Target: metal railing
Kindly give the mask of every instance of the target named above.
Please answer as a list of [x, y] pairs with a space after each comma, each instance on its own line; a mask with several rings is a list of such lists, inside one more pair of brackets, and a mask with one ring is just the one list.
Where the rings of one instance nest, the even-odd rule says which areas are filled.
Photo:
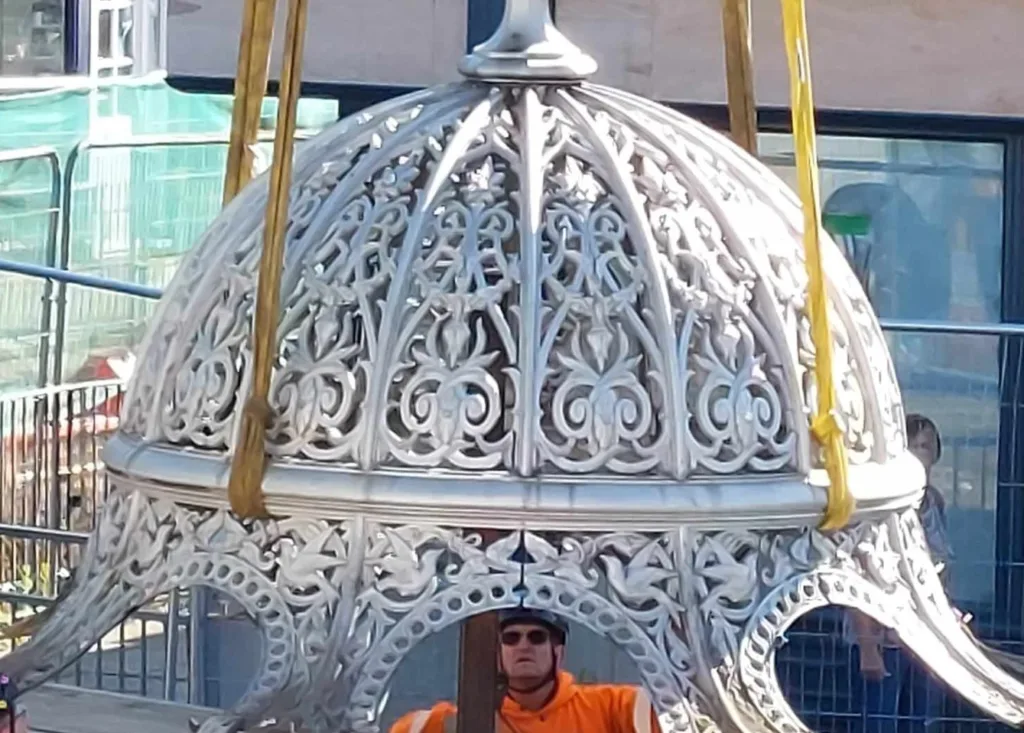
[[[1015, 517], [1023, 511], [1014, 493], [1024, 487], [1015, 482], [1012, 466], [1020, 463], [1022, 446], [1012, 438], [1024, 427], [1017, 422], [1024, 413], [1024, 324], [927, 323], [891, 320], [883, 321], [908, 413], [922, 413], [937, 423], [943, 443], [942, 458], [933, 470], [933, 482], [946, 497], [949, 539], [954, 556], [949, 565], [948, 588], [955, 604], [974, 616], [972, 631], [988, 644], [1018, 654], [1024, 651], [1024, 610], [1009, 605], [1024, 594], [1024, 561], [999, 546], [1024, 546], [1024, 523]], [[810, 614], [787, 632], [787, 644], [778, 651], [777, 665], [789, 701], [811, 729], [841, 733], [868, 730], [887, 730], [899, 733], [1006, 730], [950, 694], [903, 652], [891, 652], [892, 674], [903, 674], [892, 703], [895, 707], [882, 714], [864, 703], [867, 689], [843, 632], [843, 612], [830, 608]], [[1014, 519], [1000, 518], [1000, 514], [1014, 513]]]
[[[75, 379], [74, 369], [92, 352], [103, 347], [135, 347], [153, 310], [150, 301], [156, 299], [184, 256], [220, 210], [223, 169], [228, 139], [224, 134], [141, 135], [113, 141], [86, 140], [71, 148], [63, 164], [52, 147], [0, 153], [0, 272], [25, 277], [0, 279], [0, 309], [4, 314], [5, 346], [18, 352], [5, 355], [0, 384], [41, 385]], [[36, 159], [49, 165], [48, 186], [40, 177], [6, 176], [20, 184], [18, 190], [3, 191], [4, 170], [17, 172]], [[271, 133], [263, 132], [258, 139], [254, 164], [257, 171], [269, 165]], [[19, 216], [5, 215], [4, 202], [32, 209]], [[27, 217], [46, 221], [45, 231], [25, 223]], [[24, 253], [11, 249], [18, 241], [25, 241]], [[46, 242], [41, 262], [38, 256], [40, 239]], [[297, 136], [301, 143], [311, 136], [304, 132]]]
[[[26, 149], [0, 152], [0, 175], [7, 166], [15, 170], [9, 182], [0, 178], [0, 205], [16, 206], [21, 201], [35, 193], [48, 194], [43, 210], [21, 212], [12, 219], [6, 216], [0, 222], [0, 257], [14, 265], [30, 266], [24, 260], [25, 255], [30, 259], [35, 256], [37, 243], [31, 236], [23, 252], [18, 253], [10, 251], [19, 240], [15, 232], [16, 224], [24, 224], [26, 217], [38, 217], [45, 222], [41, 239], [44, 244], [43, 257], [43, 266], [52, 268], [56, 264], [57, 250], [61, 224], [62, 178], [58, 153], [53, 147], [38, 147]], [[51, 334], [49, 329], [54, 281], [48, 279], [43, 282], [38, 331], [38, 379], [40, 383], [45, 383], [49, 359]], [[13, 185], [16, 174], [33, 161], [43, 162], [49, 172], [49, 191], [29, 192], [20, 189], [8, 190], [7, 185]], [[5, 318], [10, 319], [12, 309], [4, 307]], [[11, 230], [10, 235], [5, 231], [8, 226]], [[23, 256], [15, 261], [17, 253]], [[33, 235], [37, 233], [30, 227]]]
[[[96, 321], [144, 323], [177, 264], [220, 209], [225, 134], [140, 135], [113, 142], [86, 141], [72, 148], [63, 167], [56, 151], [48, 147], [0, 154], [0, 184], [7, 165], [19, 187], [6, 197], [46, 223], [45, 231], [0, 213], [0, 272], [16, 276], [0, 280], [6, 291], [4, 329], [32, 332], [37, 381], [64, 383], [79, 356], [96, 353], [96, 345], [89, 337], [76, 349], [71, 342], [96, 329]], [[0, 397], [0, 625], [47, 607], [72, 574], [108, 487], [100, 451], [107, 434], [116, 428], [122, 384], [116, 380], [36, 388]], [[209, 676], [197, 647], [203, 643], [205, 620], [218, 606], [204, 593], [175, 592], [147, 604], [62, 675], [61, 682], [202, 703]], [[200, 171], [179, 158], [157, 161], [155, 174], [146, 157], [162, 150], [199, 151]], [[48, 188], [38, 175], [25, 182], [24, 166], [38, 160], [49, 166]], [[256, 170], [268, 166], [270, 133], [262, 133], [256, 151]], [[25, 253], [35, 254], [40, 237], [47, 243], [42, 263], [3, 245], [25, 240]], [[31, 329], [17, 322], [14, 301], [30, 304]], [[158, 247], [138, 260], [134, 242]], [[75, 313], [75, 296], [91, 299], [83, 313]], [[139, 183], [159, 190], [138, 192]], [[156, 278], [150, 263], [161, 265]]]
[[[82, 549], [94, 525], [97, 511], [108, 494], [108, 484], [101, 453], [104, 440], [116, 429], [123, 392], [121, 382], [113, 380], [37, 389], [0, 398], [0, 624], [9, 623], [48, 607], [77, 567]], [[196, 628], [200, 618], [191, 612], [196, 602], [188, 593], [174, 592], [153, 600], [105, 636], [92, 650], [61, 674], [60, 681], [88, 687], [185, 700], [197, 699], [200, 683], [189, 674], [200, 634]]]

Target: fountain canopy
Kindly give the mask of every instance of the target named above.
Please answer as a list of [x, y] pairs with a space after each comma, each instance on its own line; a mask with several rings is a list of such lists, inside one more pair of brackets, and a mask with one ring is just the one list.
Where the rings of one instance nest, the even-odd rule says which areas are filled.
[[257, 730], [266, 720], [314, 733], [379, 733], [393, 675], [411, 649], [426, 637], [481, 613], [521, 606], [553, 612], [612, 641], [632, 659], [664, 731], [809, 732], [784, 697], [775, 669], [775, 652], [798, 617], [828, 604], [855, 609], [890, 629], [935, 676], [990, 714], [1015, 727], [1024, 723], [1024, 686], [993, 664], [949, 605], [915, 507], [924, 483], [924, 468], [906, 451], [901, 400], [883, 335], [861, 288], [838, 249], [826, 240], [823, 254], [839, 413], [857, 510], [846, 527], [821, 531], [828, 479], [807, 424], [817, 400], [799, 205], [780, 179], [721, 135], [658, 104], [584, 81], [595, 64], [551, 26], [546, 0], [510, 0], [501, 30], [461, 65], [466, 81], [402, 97], [340, 122], [298, 151], [288, 216], [263, 491], [270, 517], [242, 518], [228, 508], [228, 474], [252, 380], [252, 324], [268, 188], [266, 179], [249, 186], [230, 203], [181, 267], [157, 311], [105, 459], [113, 484], [68, 595], [32, 640], [5, 657], [5, 672], [24, 691], [54, 676], [145, 601], [178, 588], [210, 587], [233, 599], [257, 625], [262, 652], [249, 689], [230, 709], [202, 721], [198, 733]]
[[[562, 527], [674, 526], [685, 518], [820, 517], [827, 481], [807, 426], [815, 391], [798, 202], [781, 180], [722, 136], [670, 109], [625, 92], [580, 82], [594, 65], [559, 37], [541, 41], [530, 65], [492, 41], [463, 64], [466, 81], [402, 97], [346, 119], [299, 148], [289, 214], [264, 490], [271, 511], [316, 505], [330, 516], [365, 509], [397, 520], [431, 514], [455, 522]], [[125, 478], [222, 503], [252, 364], [252, 319], [267, 192], [266, 177], [247, 189], [222, 213], [181, 267], [157, 312], [126, 399], [122, 427], [105, 452], [108, 467]], [[838, 249], [827, 241], [825, 255], [839, 405], [851, 467], [850, 484], [863, 512], [913, 501], [924, 482], [920, 466], [905, 453], [900, 396], [882, 333], [862, 290]]]

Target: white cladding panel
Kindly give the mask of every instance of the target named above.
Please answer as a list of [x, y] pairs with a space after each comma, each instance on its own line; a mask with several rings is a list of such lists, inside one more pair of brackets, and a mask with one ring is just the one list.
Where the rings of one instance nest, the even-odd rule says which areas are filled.
[[[418, 85], [428, 85], [457, 78], [456, 64], [466, 48], [466, 0], [309, 0], [309, 23], [303, 75], [303, 79], [321, 82], [361, 82]], [[243, 0], [171, 0], [168, 21], [168, 70], [171, 75], [214, 77], [235, 77]], [[272, 77], [279, 77], [287, 1], [280, 0], [272, 72]]]
[[[1024, 2], [1016, 0], [813, 0], [808, 5], [818, 106], [832, 108], [1009, 115], [1024, 115]], [[719, 103], [725, 101], [720, 0], [557, 0], [558, 25], [602, 62], [597, 80], [663, 100]], [[455, 64], [463, 52], [466, 34], [466, 0], [312, 0], [305, 78], [325, 82], [354, 81], [422, 85], [456, 78]], [[233, 76], [242, 0], [178, 0], [169, 19], [169, 71], [176, 75]], [[781, 107], [789, 101], [778, 0], [754, 0], [756, 82], [759, 104]]]

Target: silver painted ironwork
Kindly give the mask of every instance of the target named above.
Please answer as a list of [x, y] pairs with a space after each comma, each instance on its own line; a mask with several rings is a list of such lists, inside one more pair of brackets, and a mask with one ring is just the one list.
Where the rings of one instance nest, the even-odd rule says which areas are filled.
[[[806, 279], [800, 262], [799, 207], [782, 182], [703, 126], [638, 98], [598, 87], [460, 85], [414, 95], [357, 118], [314, 140], [298, 158], [287, 256], [269, 451], [277, 459], [302, 459], [327, 470], [439, 469], [476, 475], [482, 470], [520, 477], [659, 477], [671, 481], [741, 472], [804, 477], [817, 465], [805, 419], [813, 398], [813, 348], [803, 304]], [[168, 290], [126, 400], [124, 436], [144, 439], [142, 449], [174, 444], [227, 455], [237, 429], [235, 399], [245, 385], [264, 187], [253, 187], [210, 229]], [[833, 247], [830, 259], [837, 379], [851, 458], [856, 465], [889, 463], [902, 452], [901, 402], [881, 331], [856, 281]]]
[[[775, 679], [774, 648], [789, 625], [807, 610], [828, 603], [856, 608], [892, 628], [941, 678], [989, 713], [1013, 724], [1024, 722], [1024, 690], [974, 646], [945, 599], [915, 516], [925, 472], [906, 450], [901, 399], [881, 329], [855, 277], [833, 243], [824, 248], [837, 384], [857, 511], [850, 527], [827, 535], [815, 529], [825, 503], [825, 475], [806, 423], [815, 398], [814, 353], [806, 314], [800, 204], [779, 179], [724, 138], [685, 117], [625, 92], [527, 73], [545, 58], [533, 48], [550, 30], [544, 2], [512, 0], [502, 32], [469, 63], [508, 62], [496, 85], [470, 81], [418, 92], [349, 118], [307, 143], [297, 157], [290, 208], [264, 489], [273, 520], [239, 520], [228, 511], [225, 488], [251, 365], [251, 324], [267, 188], [265, 178], [237, 196], [197, 245], [162, 298], [105, 459], [116, 492], [108, 501], [71, 595], [37, 636], [4, 662], [23, 690], [54, 674], [135, 606], [174, 587], [211, 587], [231, 597], [254, 618], [263, 636], [263, 656], [250, 689], [234, 708], [201, 724], [202, 733], [243, 730], [270, 719], [319, 731], [375, 732], [391, 675], [417, 641], [474, 613], [523, 603], [553, 610], [616, 641], [636, 663], [667, 730], [804, 731]], [[497, 528], [500, 538], [485, 547], [477, 528]]]
[[775, 646], [789, 625], [807, 611], [829, 603], [854, 608], [897, 630], [903, 640], [936, 674], [991, 714], [1016, 725], [1024, 721], [1024, 689], [976, 649], [946, 601], [913, 508], [826, 535], [812, 528], [724, 530], [681, 528], [668, 532], [546, 533], [514, 530], [487, 546], [471, 531], [429, 524], [389, 525], [356, 514], [341, 522], [307, 516], [240, 522], [225, 509], [192, 509], [147, 492], [126, 489], [111, 496], [88, 548], [76, 586], [44, 631], [5, 660], [5, 670], [31, 688], [90, 646], [104, 630], [145, 599], [177, 587], [212, 587], [236, 600], [257, 622], [264, 636], [263, 657], [248, 692], [232, 711], [203, 722], [201, 732], [244, 730], [269, 717], [323, 731], [375, 731], [390, 677], [412, 647], [428, 635], [479, 612], [524, 604], [556, 612], [618, 642], [635, 662], [668, 731], [729, 727], [805, 731], [779, 691], [773, 664]]
[[511, 0], [506, 2], [503, 18], [495, 34], [485, 42], [479, 45], [460, 62], [459, 71], [468, 78], [489, 81], [569, 82], [587, 79], [598, 69], [596, 61], [570, 41], [554, 26], [550, 11], [550, 0]]

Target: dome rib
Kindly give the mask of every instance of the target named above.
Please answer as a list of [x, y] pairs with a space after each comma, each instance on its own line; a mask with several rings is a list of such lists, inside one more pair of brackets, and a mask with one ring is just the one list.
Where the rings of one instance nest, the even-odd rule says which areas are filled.
[[545, 166], [543, 158], [547, 130], [543, 121], [543, 108], [536, 88], [525, 87], [519, 100], [521, 137], [519, 175], [521, 190], [519, 235], [523, 293], [518, 304], [520, 318], [518, 363], [520, 367], [516, 375], [517, 406], [514, 454], [514, 470], [523, 476], [532, 476], [538, 467], [536, 431], [540, 420], [539, 409], [543, 379], [543, 365], [539, 363], [541, 331], [541, 230], [542, 222]]
[[[724, 138], [677, 114], [630, 95], [588, 85], [487, 85], [473, 82], [416, 94], [344, 123], [303, 147], [292, 192], [277, 362], [270, 398], [274, 416], [266, 444], [275, 471], [294, 465], [303, 475], [464, 479], [480, 478], [536, 486], [538, 500], [549, 501], [554, 487], [625, 481], [686, 482], [694, 487], [738, 473], [787, 483], [794, 492], [819, 475], [820, 462], [807, 433], [806, 415], [813, 393], [795, 206], [779, 179], [738, 153]], [[261, 240], [258, 210], [266, 198], [266, 178], [242, 194], [216, 221], [169, 290], [126, 402], [126, 434], [214, 464], [230, 455], [237, 439], [233, 408], [248, 390], [252, 300]], [[853, 464], [881, 464], [901, 457], [892, 372], [869, 310], [838, 250], [828, 247], [826, 260], [843, 395]]]
[[[853, 351], [851, 369], [861, 378], [865, 409], [869, 411], [865, 434], [873, 436], [874, 442], [870, 450], [870, 460], [881, 462], [899, 455], [905, 441], [902, 430], [901, 403], [890, 361], [884, 348], [884, 339], [859, 284], [839, 283], [836, 278], [848, 279], [848, 266], [834, 246], [823, 247], [823, 256], [829, 276], [826, 281], [830, 305], [840, 320], [833, 325], [834, 330], [842, 332]], [[580, 91], [599, 98], [608, 97], [637, 108], [655, 121], [669, 126], [677, 133], [684, 135], [688, 143], [708, 150], [727, 164], [740, 183], [755, 196], [763, 197], [765, 204], [787, 227], [793, 241], [799, 241], [803, 230], [801, 206], [795, 194], [787, 187], [779, 185], [773, 173], [756, 159], [745, 156], [721, 135], [670, 109], [615, 89], [584, 85]], [[888, 394], [890, 417], [879, 400], [884, 394]], [[866, 307], [867, 319], [855, 313]], [[882, 344], [882, 349], [874, 349], [868, 344]], [[802, 259], [802, 249], [795, 252]], [[809, 461], [809, 453], [801, 461]], [[793, 344], [795, 357], [797, 345]]]
[[[305, 290], [298, 302], [290, 302], [288, 294], [296, 292], [305, 277], [309, 275], [305, 267], [299, 266], [302, 260], [310, 257], [311, 251], [324, 245], [339, 219], [339, 209], [354, 202], [353, 196], [362, 188], [367, 187], [371, 177], [381, 169], [383, 161], [393, 161], [404, 155], [411, 156], [422, 147], [419, 142], [425, 132], [450, 123], [480, 96], [479, 89], [460, 88], [461, 94], [442, 95], [443, 103], [417, 113], [390, 136], [380, 138], [380, 142], [358, 160], [322, 202], [298, 242], [290, 243], [282, 276], [283, 312], [277, 335], [278, 343], [302, 319], [317, 294], [315, 290]], [[330, 283], [336, 271], [349, 267], [360, 258], [368, 238], [378, 223], [376, 217], [368, 216], [361, 222], [357, 231], [343, 243], [349, 255], [336, 258], [330, 269], [317, 274], [318, 280]], [[378, 137], [380, 127], [395, 124], [392, 116], [388, 115], [366, 134], [371, 138]], [[357, 138], [348, 142], [346, 148], [353, 152], [367, 145], [372, 145], [371, 140]], [[377, 331], [371, 328], [365, 332], [372, 347], [376, 347]], [[372, 306], [362, 297], [361, 312], [368, 312]]]
[[[324, 199], [316, 214], [298, 240], [290, 243], [282, 276], [282, 293], [287, 293], [296, 287], [302, 275], [302, 268], [290, 267], [291, 263], [306, 255], [309, 248], [321, 242], [334, 222], [338, 206], [347, 200], [358, 187], [366, 185], [366, 179], [380, 167], [381, 161], [394, 159], [400, 150], [427, 130], [448, 120], [480, 96], [480, 89], [451, 84], [452, 88], [442, 88], [439, 93], [418, 95], [415, 104], [401, 104], [401, 110], [417, 109], [414, 117], [394, 131], [392, 135], [382, 138], [379, 146], [360, 158], [338, 186]], [[378, 136], [380, 127], [387, 127], [393, 120], [393, 114], [398, 111], [393, 103], [381, 111], [390, 113], [380, 117], [373, 129], [368, 130], [370, 137]], [[370, 143], [357, 138], [346, 142], [346, 148], [353, 152]], [[429, 104], [433, 99], [439, 100], [433, 105]]]
[[[664, 277], [651, 277], [646, 285], [654, 295], [655, 313], [658, 320], [655, 336], [661, 353], [649, 355], [662, 361], [657, 368], [667, 393], [666, 418], [662, 420], [662, 427], [670, 433], [670, 458], [664, 468], [678, 480], [685, 479], [693, 464], [685, 437], [690, 414], [685, 397], [684, 378], [678, 356], [677, 344], [667, 336], [675, 334], [672, 313]], [[589, 131], [590, 142], [607, 167], [610, 183], [619, 189], [626, 205], [623, 212], [630, 228], [639, 242], [635, 242], [637, 255], [643, 258], [649, 274], [659, 273], [657, 248], [649, 222], [640, 216], [643, 206], [640, 195], [629, 176], [625, 172], [608, 139], [597, 126], [596, 122], [577, 100], [573, 99], [568, 89], [558, 89], [554, 95], [563, 111]]]

